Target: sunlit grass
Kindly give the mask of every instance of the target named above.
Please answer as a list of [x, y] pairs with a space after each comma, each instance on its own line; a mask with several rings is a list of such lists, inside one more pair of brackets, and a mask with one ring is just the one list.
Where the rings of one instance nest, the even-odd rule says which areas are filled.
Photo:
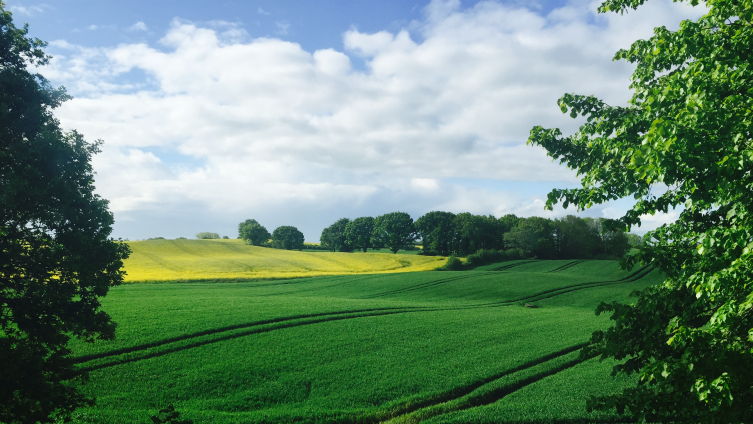
[[90, 371], [91, 380], [82, 388], [89, 395], [98, 397], [97, 405], [77, 411], [74, 422], [92, 424], [142, 423], [160, 408], [172, 404], [186, 417], [197, 423], [351, 423], [482, 422], [519, 423], [621, 421], [613, 413], [588, 415], [584, 404], [589, 395], [612, 393], [632, 383], [630, 379], [613, 379], [608, 375], [611, 363], [579, 362], [578, 351], [593, 331], [608, 326], [608, 316], [595, 316], [593, 310], [601, 301], [629, 301], [628, 293], [662, 280], [660, 274], [649, 269], [620, 270], [614, 261], [512, 261], [491, 265], [484, 270], [326, 276], [279, 280], [170, 284], [131, 284], [114, 288], [103, 301], [103, 307], [118, 324], [117, 340], [92, 343], [71, 342], [77, 367]]

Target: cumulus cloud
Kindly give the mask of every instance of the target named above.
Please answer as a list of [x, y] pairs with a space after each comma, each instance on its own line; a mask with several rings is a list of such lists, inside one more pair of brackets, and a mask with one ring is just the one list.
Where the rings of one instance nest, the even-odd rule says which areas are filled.
[[[174, 21], [158, 45], [128, 44], [94, 50], [56, 41], [55, 60], [41, 73], [66, 86], [77, 97], [60, 108], [57, 114], [65, 127], [78, 129], [90, 139], [105, 139], [104, 152], [95, 159], [98, 189], [116, 212], [117, 230], [138, 232], [135, 217], [169, 216], [187, 211], [226, 220], [230, 230], [241, 219], [266, 216], [274, 225], [299, 225], [310, 241], [318, 238], [319, 230], [341, 216], [375, 215], [399, 209], [421, 214], [429, 210], [499, 214], [542, 215], [546, 191], [523, 195], [507, 190], [451, 184], [452, 178], [515, 182], [539, 182], [552, 187], [577, 183], [574, 173], [548, 159], [542, 149], [524, 145], [529, 131], [536, 124], [573, 131], [579, 123], [561, 115], [555, 100], [565, 92], [594, 94], [615, 105], [627, 101], [631, 65], [610, 61], [615, 51], [649, 35], [656, 25], [677, 26], [682, 18], [698, 16], [702, 11], [664, 1], [653, 2], [624, 16], [595, 15], [597, 3], [574, 2], [543, 16], [534, 10], [488, 1], [463, 10], [458, 1], [433, 1], [427, 6], [423, 20], [402, 31], [366, 33], [351, 28], [343, 34], [343, 45], [308, 53], [295, 43], [272, 38], [247, 39], [241, 28]], [[146, 75], [141, 83], [122, 82], [121, 77], [136, 72]], [[614, 214], [603, 207], [592, 213]], [[354, 67], [353, 60], [363, 61], [365, 67]], [[171, 165], [164, 155], [178, 158]], [[167, 226], [179, 221], [164, 218]], [[552, 216], [573, 212], [558, 210]]]

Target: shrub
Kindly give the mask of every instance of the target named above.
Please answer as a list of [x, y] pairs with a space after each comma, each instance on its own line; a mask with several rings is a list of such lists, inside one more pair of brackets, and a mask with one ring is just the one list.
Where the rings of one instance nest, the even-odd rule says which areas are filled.
[[499, 251], [494, 249], [479, 249], [476, 253], [468, 255], [467, 259], [466, 266], [474, 267], [502, 261], [507, 259], [507, 255], [503, 251]]
[[453, 254], [447, 260], [444, 266], [438, 268], [438, 270], [457, 271], [463, 270], [464, 266], [462, 261]]
[[215, 233], [207, 232], [201, 232], [196, 234], [196, 238], [199, 239], [218, 239], [220, 238], [219, 234]]

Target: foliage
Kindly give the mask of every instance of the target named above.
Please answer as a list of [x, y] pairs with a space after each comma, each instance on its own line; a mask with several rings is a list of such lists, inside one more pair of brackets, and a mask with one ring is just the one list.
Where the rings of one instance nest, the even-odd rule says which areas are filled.
[[280, 226], [273, 231], [272, 236], [273, 243], [275, 243], [277, 248], [288, 250], [298, 250], [303, 248], [304, 242], [304, 235], [296, 227], [290, 226]]
[[372, 248], [372, 235], [375, 221], [373, 217], [359, 217], [348, 223], [345, 229], [345, 236], [347, 243], [355, 249], [362, 249], [365, 254], [368, 248]]
[[492, 249], [481, 249], [473, 254], [467, 256], [465, 265], [468, 267], [474, 267], [494, 263], [499, 262], [510, 259], [517, 259], [516, 257], [510, 258], [504, 251]]
[[397, 251], [411, 245], [415, 242], [416, 238], [415, 228], [412, 219], [409, 214], [402, 212], [394, 212], [378, 216], [374, 222], [374, 227], [372, 235], [373, 244], [376, 246], [383, 246], [389, 248], [393, 253], [397, 253]]
[[46, 44], [37, 39], [27, 38], [27, 26], [21, 29], [14, 27], [11, 14], [0, 1], [0, 179], [2, 189], [0, 196], [0, 348], [0, 422], [52, 422], [54, 414], [64, 418], [78, 407], [92, 404], [93, 400], [83, 396], [71, 380], [75, 375], [67, 346], [72, 335], [88, 341], [113, 339], [115, 324], [100, 308], [100, 298], [123, 280], [122, 260], [128, 257], [128, 245], [109, 239], [114, 216], [107, 210], [107, 202], [94, 193], [91, 159], [101, 142], [87, 143], [77, 131], [64, 132], [51, 112], [69, 97], [63, 88], [53, 89], [43, 77], [29, 73], [27, 65], [45, 65], [49, 59], [41, 50]]
[[332, 251], [347, 252], [351, 252], [353, 249], [347, 240], [345, 232], [347, 226], [351, 221], [347, 218], [342, 218], [323, 230], [320, 239], [321, 245], [327, 247]]
[[218, 233], [206, 232], [200, 232], [196, 234], [196, 239], [220, 239], [220, 237]]
[[168, 407], [163, 409], [159, 410], [158, 414], [150, 417], [152, 422], [155, 424], [163, 424], [161, 423], [170, 424], [193, 424], [193, 420], [185, 420], [179, 419], [180, 412], [176, 411], [173, 405], [169, 405]]
[[549, 219], [538, 217], [521, 218], [517, 225], [508, 233], [504, 234], [505, 245], [518, 249], [523, 252], [525, 256], [532, 256], [544, 259], [555, 257], [553, 230], [553, 223]]
[[422, 241], [424, 255], [435, 254], [446, 256], [451, 253], [455, 237], [455, 214], [449, 212], [433, 211], [427, 213], [418, 219], [415, 223], [416, 232]]
[[463, 262], [453, 254], [454, 255], [450, 255], [444, 265], [437, 270], [455, 271], [459, 271], [464, 269]]
[[642, 237], [641, 237], [636, 234], [629, 233], [627, 234], [626, 235], [628, 244], [632, 247], [638, 248], [642, 246], [643, 242], [643, 241]]
[[[583, 185], [581, 189], [555, 190], [549, 194], [548, 207], [560, 201], [580, 208], [631, 195], [638, 201], [618, 222], [623, 228], [641, 224], [641, 216], [684, 206], [677, 221], [649, 232], [640, 251], [625, 258], [627, 266], [639, 260], [662, 270], [668, 275], [663, 284], [639, 292], [634, 305], [604, 304], [596, 312], [610, 312], [615, 325], [607, 331], [594, 333], [589, 353], [623, 361], [613, 371], [641, 376], [638, 385], [617, 395], [594, 398], [588, 407], [627, 409], [644, 421], [728, 423], [753, 422], [753, 392], [749, 383], [753, 380], [753, 210], [753, 67], [753, 5], [750, 0], [719, 0], [705, 2], [710, 11], [696, 22], [684, 21], [675, 33], [660, 26], [649, 40], [638, 40], [628, 49], [618, 51], [614, 58], [637, 64], [630, 83], [634, 93], [627, 107], [610, 106], [595, 97], [567, 94], [558, 101], [563, 112], [588, 117], [575, 135], [563, 137], [558, 129], [533, 128], [528, 142], [545, 147], [550, 155], [578, 171]], [[643, 4], [643, 0], [608, 0], [600, 6], [600, 12], [613, 11], [622, 13]], [[661, 183], [667, 191], [656, 196], [651, 190]]]
[[239, 234], [239, 238], [243, 240], [248, 244], [259, 246], [267, 242], [272, 237], [266, 228], [253, 219], [248, 219], [239, 224], [238, 230]]
[[465, 256], [481, 249], [503, 249], [505, 224], [492, 216], [483, 216], [473, 215], [469, 213], [462, 213], [455, 216], [455, 239], [453, 242], [453, 251], [460, 256]]

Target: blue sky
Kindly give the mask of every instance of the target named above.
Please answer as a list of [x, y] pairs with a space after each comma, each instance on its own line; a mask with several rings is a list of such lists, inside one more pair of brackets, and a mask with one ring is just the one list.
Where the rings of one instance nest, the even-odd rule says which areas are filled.
[[[113, 236], [134, 239], [161, 236], [171, 238], [209, 231], [236, 237], [238, 222], [254, 217], [271, 230], [280, 225], [294, 225], [303, 231], [308, 241], [317, 241], [322, 229], [341, 217], [373, 216], [394, 211], [408, 211], [415, 219], [432, 209], [483, 214], [558, 217], [575, 210], [543, 211], [543, 203], [550, 188], [574, 187], [579, 183], [573, 172], [551, 161], [541, 149], [524, 145], [531, 126], [560, 127], [567, 134], [580, 123], [560, 114], [555, 99], [567, 92], [596, 95], [615, 105], [627, 102], [631, 65], [610, 60], [614, 53], [662, 24], [675, 29], [682, 19], [699, 17], [703, 10], [659, 0], [626, 15], [596, 15], [597, 1], [522, 2], [437, 0], [429, 1], [137, 1], [7, 1], [17, 24], [29, 22], [30, 35], [48, 41], [52, 63], [38, 70], [55, 84], [65, 86], [74, 98], [55, 112], [64, 127], [82, 132], [89, 140], [104, 139], [104, 151], [94, 159], [98, 192], [109, 201], [116, 220]], [[584, 215], [616, 217], [632, 204], [627, 199], [585, 210]], [[672, 219], [671, 215], [647, 218], [638, 233]]]

